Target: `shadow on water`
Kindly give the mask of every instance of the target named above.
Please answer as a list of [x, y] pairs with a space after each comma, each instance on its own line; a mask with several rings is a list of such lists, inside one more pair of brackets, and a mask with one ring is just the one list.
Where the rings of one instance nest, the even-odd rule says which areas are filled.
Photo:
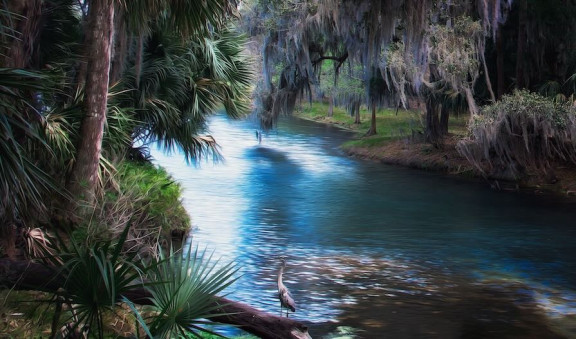
[[276, 163], [289, 162], [289, 158], [287, 157], [285, 153], [275, 149], [263, 146], [258, 146], [246, 149], [244, 156], [251, 159], [258, 160], [266, 160], [272, 163]]

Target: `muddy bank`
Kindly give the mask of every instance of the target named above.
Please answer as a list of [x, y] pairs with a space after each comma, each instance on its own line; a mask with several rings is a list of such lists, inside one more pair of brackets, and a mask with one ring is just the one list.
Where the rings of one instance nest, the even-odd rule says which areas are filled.
[[435, 147], [429, 143], [412, 141], [408, 138], [386, 142], [380, 145], [368, 147], [342, 146], [348, 155], [383, 163], [439, 172], [477, 180], [485, 180], [493, 189], [530, 191], [539, 194], [551, 194], [569, 197], [576, 199], [576, 167], [564, 165], [556, 166], [553, 179], [530, 173], [520, 180], [508, 180], [500, 177], [486, 177], [455, 149], [460, 137], [456, 135], [446, 137], [443, 147]]

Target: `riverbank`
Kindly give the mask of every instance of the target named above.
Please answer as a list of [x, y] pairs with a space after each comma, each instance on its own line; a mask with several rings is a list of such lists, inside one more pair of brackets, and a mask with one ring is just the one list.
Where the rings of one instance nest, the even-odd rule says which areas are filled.
[[486, 180], [494, 189], [531, 191], [538, 194], [549, 193], [570, 197], [576, 197], [576, 168], [558, 166], [555, 170], [555, 175], [553, 179], [532, 175], [518, 181], [504, 180], [500, 178], [484, 178], [481, 172], [469, 163], [456, 149], [456, 145], [460, 138], [456, 135], [451, 135], [446, 138], [442, 148], [436, 148], [425, 142], [412, 142], [408, 140], [390, 140], [379, 145], [369, 146], [355, 146], [351, 144], [346, 144], [342, 146], [348, 155], [383, 163], [439, 172], [463, 177], [481, 179]]
[[380, 112], [377, 121], [379, 134], [371, 137], [362, 137], [368, 127], [369, 116], [367, 111], [362, 112], [362, 124], [358, 125], [353, 124], [353, 119], [344, 112], [335, 111], [333, 117], [326, 117], [326, 109], [323, 104], [316, 103], [311, 106], [302, 106], [296, 113], [300, 118], [337, 126], [357, 133], [357, 138], [342, 145], [342, 149], [350, 156], [382, 163], [401, 166], [423, 170], [439, 172], [460, 177], [486, 181], [494, 189], [532, 192], [536, 194], [552, 194], [576, 199], [576, 167], [561, 164], [556, 166], [553, 177], [544, 177], [529, 173], [523, 179], [515, 181], [498, 178], [487, 178], [455, 149], [457, 144], [466, 134], [467, 117], [451, 117], [450, 130], [441, 147], [436, 147], [424, 141], [421, 132], [423, 128], [420, 113], [411, 111], [403, 111], [399, 112], [387, 111]]

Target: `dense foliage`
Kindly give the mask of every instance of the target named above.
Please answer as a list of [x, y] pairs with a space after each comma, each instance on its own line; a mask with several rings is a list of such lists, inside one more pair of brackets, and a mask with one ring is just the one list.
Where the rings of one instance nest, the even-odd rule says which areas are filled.
[[512, 94], [503, 96], [501, 100], [491, 105], [483, 107], [480, 115], [474, 117], [470, 123], [470, 138], [461, 142], [458, 149], [475, 165], [482, 171], [489, 175], [503, 175], [513, 179], [525, 175], [527, 170], [534, 170], [546, 175], [553, 177], [553, 169], [556, 162], [565, 162], [576, 164], [576, 107], [562, 102], [555, 102], [537, 94], [526, 91], [517, 91]]
[[[514, 89], [527, 89], [560, 98], [573, 98], [576, 67], [576, 23], [573, 19], [576, 12], [576, 4], [559, 0], [465, 1], [361, 0], [294, 0], [288, 1], [253, 0], [245, 2], [243, 13], [245, 30], [262, 45], [263, 74], [260, 85], [262, 97], [256, 105], [264, 126], [269, 126], [281, 113], [290, 113], [298, 97], [306, 94], [310, 100], [315, 92], [331, 101], [337, 92], [347, 92], [350, 77], [357, 80], [351, 95], [341, 97], [333, 104], [354, 108], [359, 105], [415, 108], [423, 105], [426, 140], [438, 147], [448, 131], [449, 116], [464, 110], [477, 115], [479, 106], [491, 103]], [[332, 69], [327, 77], [325, 63]], [[318, 86], [322, 91], [313, 91]]]
[[[237, 2], [232, 0], [180, 1], [134, 0], [24, 0], [2, 2], [0, 9], [0, 197], [0, 254], [15, 259], [42, 259], [41, 252], [53, 260], [46, 265], [60, 270], [67, 280], [55, 302], [75, 305], [68, 309], [73, 327], [87, 329], [94, 336], [103, 337], [103, 315], [116, 310], [125, 292], [140, 280], [150, 265], [160, 267], [165, 260], [158, 259], [161, 245], [170, 241], [171, 231], [177, 229], [182, 235], [189, 226], [189, 218], [180, 201], [180, 187], [163, 171], [148, 164], [147, 145], [154, 142], [169, 150], [181, 147], [188, 161], [195, 161], [208, 155], [218, 156], [216, 139], [204, 134], [206, 118], [222, 107], [233, 118], [248, 113], [252, 66], [244, 51], [244, 38], [230, 26], [237, 16]], [[199, 303], [204, 302], [227, 285], [228, 274], [221, 269], [208, 290], [202, 282], [208, 271], [194, 280]], [[48, 233], [65, 234], [57, 245]], [[198, 254], [188, 268], [202, 265]], [[207, 318], [208, 314], [195, 312], [194, 317]], [[62, 325], [56, 316], [53, 329]], [[143, 164], [126, 163], [130, 158]], [[185, 286], [180, 279], [174, 286]], [[148, 261], [140, 265], [140, 258]]]
[[[235, 1], [211, 0], [200, 3], [175, 1], [107, 1], [103, 8], [114, 13], [108, 95], [95, 94], [93, 80], [108, 88], [108, 80], [104, 83], [85, 67], [99, 62], [96, 55], [86, 55], [92, 42], [89, 37], [93, 29], [89, 14], [97, 11], [102, 0], [84, 1], [60, 0], [28, 0], [20, 2], [3, 3], [1, 10], [0, 56], [0, 95], [2, 154], [0, 220], [5, 252], [13, 256], [15, 235], [24, 226], [79, 223], [78, 216], [93, 210], [93, 206], [76, 210], [81, 200], [89, 204], [100, 202], [105, 185], [113, 185], [114, 168], [125, 158], [146, 159], [146, 145], [154, 141], [168, 149], [181, 148], [190, 162], [208, 155], [218, 156], [216, 140], [204, 134], [206, 118], [222, 106], [230, 116], [237, 117], [247, 114], [252, 67], [243, 51], [243, 37], [233, 31], [228, 23], [235, 11]], [[88, 114], [88, 104], [99, 98], [106, 101], [101, 112]], [[97, 117], [102, 123], [92, 121], [87, 125], [90, 117]], [[96, 160], [96, 168], [89, 163]]]

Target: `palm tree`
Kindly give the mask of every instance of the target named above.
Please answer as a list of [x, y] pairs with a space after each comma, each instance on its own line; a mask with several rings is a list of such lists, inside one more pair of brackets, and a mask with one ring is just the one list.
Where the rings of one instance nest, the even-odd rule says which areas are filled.
[[94, 201], [94, 196], [98, 179], [98, 169], [100, 161], [103, 134], [107, 113], [110, 65], [111, 61], [114, 11], [114, 0], [90, 0], [87, 21], [85, 52], [87, 64], [87, 71], [84, 107], [85, 111], [80, 128], [80, 140], [77, 150], [76, 158], [66, 187], [73, 197], [90, 202]]
[[67, 187], [75, 197], [84, 199], [89, 202], [93, 201], [97, 183], [98, 173], [98, 166], [100, 158], [104, 125], [106, 118], [110, 75], [111, 53], [114, 31], [114, 18], [115, 8], [122, 6], [127, 9], [125, 13], [129, 14], [132, 22], [141, 29], [149, 28], [145, 23], [154, 23], [160, 19], [164, 20], [172, 26], [184, 39], [192, 37], [197, 39], [210, 32], [210, 27], [221, 27], [227, 17], [235, 7], [235, 1], [221, 0], [195, 1], [173, 0], [145, 0], [128, 2], [116, 0], [92, 0], [84, 2], [88, 5], [88, 11], [86, 29], [87, 35], [85, 47], [85, 54], [87, 62], [87, 73], [85, 89], [86, 94], [85, 103], [85, 114], [81, 124], [81, 139], [77, 151], [76, 160]]
[[218, 109], [221, 104], [230, 116], [237, 117], [246, 113], [248, 109], [248, 92], [251, 76], [250, 64], [242, 51], [242, 37], [226, 29], [202, 39], [189, 39], [185, 42], [165, 26], [153, 31], [147, 40], [141, 67], [137, 67], [137, 57], [130, 72], [122, 80], [119, 91], [124, 94], [118, 97], [117, 104], [122, 107], [135, 107], [133, 118], [137, 124], [131, 133], [134, 139], [145, 144], [155, 141], [162, 144], [166, 150], [172, 150], [176, 144], [184, 151], [187, 160], [198, 160], [203, 154], [215, 153], [215, 142], [212, 138], [200, 135], [204, 129], [207, 116]]
[[[49, 211], [45, 202], [54, 203], [54, 193], [64, 197], [64, 179], [73, 174], [68, 186], [90, 199], [91, 185], [98, 181], [98, 171], [106, 162], [105, 157], [118, 160], [130, 145], [133, 137], [148, 136], [148, 141], [164, 138], [166, 147], [180, 144], [190, 159], [209, 152], [215, 144], [210, 138], [197, 138], [206, 115], [222, 104], [233, 117], [247, 109], [246, 92], [249, 85], [249, 67], [241, 52], [242, 47], [237, 36], [222, 28], [228, 14], [233, 12], [235, 1], [213, 0], [200, 2], [180, 1], [96, 1], [52, 0], [39, 7], [37, 2], [28, 0], [24, 2], [3, 2], [0, 11], [0, 49], [13, 53], [22, 46], [28, 46], [26, 62], [18, 65], [26, 69], [5, 67], [11, 65], [11, 55], [1, 53], [0, 108], [3, 112], [0, 124], [0, 133], [6, 142], [2, 143], [1, 204], [0, 221], [6, 234], [4, 249], [12, 252], [14, 241], [14, 221], [25, 222], [25, 217], [45, 221], [49, 220], [47, 213], [34, 213], [30, 211]], [[140, 4], [140, 14], [147, 18], [141, 29], [147, 33], [146, 73], [151, 82], [164, 85], [151, 90], [138, 88], [133, 73], [138, 63], [126, 57], [119, 58], [124, 62], [125, 78], [111, 90], [106, 79], [109, 61], [104, 52], [110, 43], [89, 35], [82, 43], [82, 26], [87, 27], [87, 33], [103, 32], [105, 20], [95, 20], [89, 15], [109, 17], [120, 9], [134, 16], [136, 5]], [[91, 66], [103, 71], [89, 71], [85, 86], [75, 86], [73, 82], [82, 80], [81, 50], [91, 56]], [[153, 32], [171, 46], [166, 57], [152, 54]], [[130, 26], [112, 22], [125, 34], [133, 37]], [[171, 84], [164, 81], [161, 74], [168, 70], [174, 80]], [[100, 47], [93, 53], [87, 53], [92, 41]], [[132, 97], [129, 102], [116, 99], [129, 93]], [[117, 93], [121, 87], [130, 91], [125, 93]], [[20, 32], [21, 27], [29, 27], [27, 33]], [[90, 17], [85, 26], [80, 23]], [[115, 99], [107, 102], [111, 94]]]

